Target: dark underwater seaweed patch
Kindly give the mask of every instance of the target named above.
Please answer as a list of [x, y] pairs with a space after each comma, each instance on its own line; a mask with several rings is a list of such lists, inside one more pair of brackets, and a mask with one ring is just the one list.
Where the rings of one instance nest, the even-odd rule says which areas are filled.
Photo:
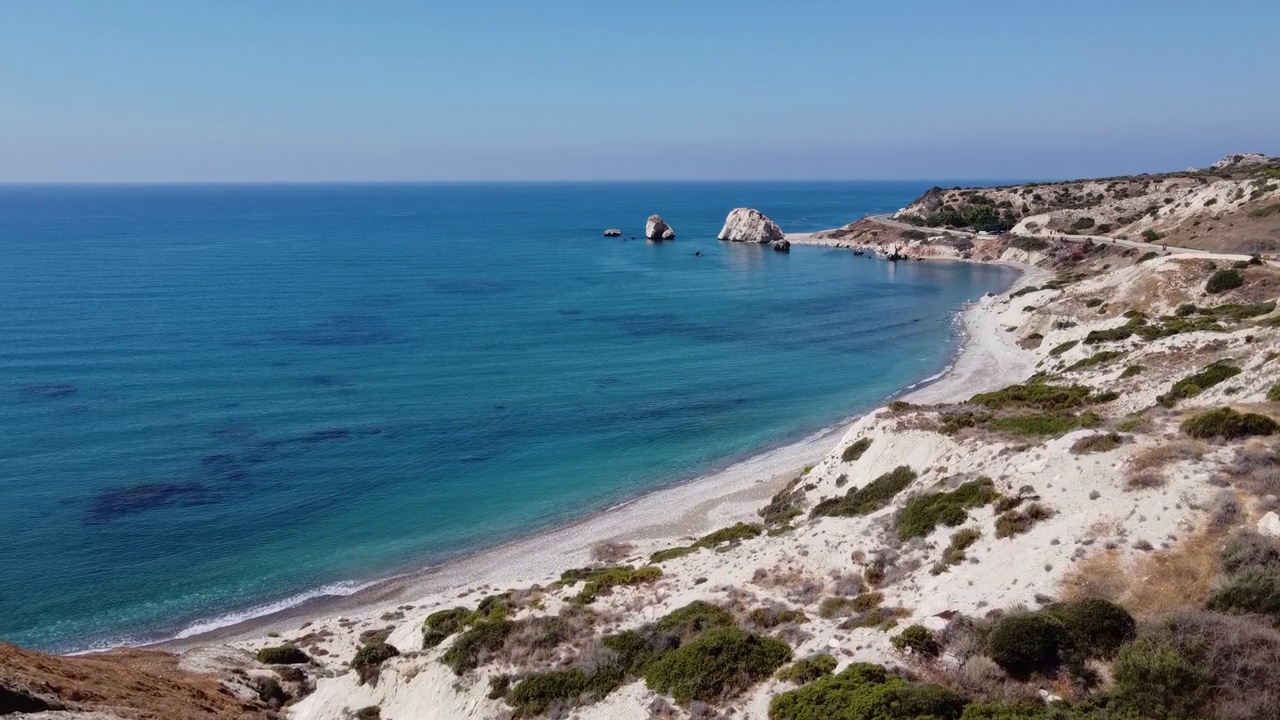
[[34, 398], [56, 399], [69, 397], [77, 393], [78, 389], [73, 384], [34, 384], [21, 388], [20, 393], [23, 397]]
[[202, 483], [188, 481], [177, 483], [149, 483], [126, 487], [111, 488], [101, 492], [95, 497], [86, 511], [84, 521], [88, 524], [99, 524], [172, 504], [194, 505], [214, 502], [213, 492]]
[[373, 315], [345, 314], [335, 314], [304, 328], [275, 331], [272, 336], [281, 341], [295, 344], [313, 346], [356, 346], [386, 344], [396, 342], [401, 339], [396, 333], [387, 327], [383, 319]]

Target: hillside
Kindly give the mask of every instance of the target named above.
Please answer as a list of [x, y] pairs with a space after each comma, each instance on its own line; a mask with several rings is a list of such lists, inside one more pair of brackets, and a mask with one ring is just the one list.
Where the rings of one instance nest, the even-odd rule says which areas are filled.
[[1169, 173], [983, 188], [934, 188], [894, 215], [894, 219], [925, 227], [941, 227], [995, 232], [1012, 230], [1016, 234], [1037, 236], [1078, 235], [1121, 238], [1222, 252], [1247, 253], [1274, 253], [1280, 251], [1280, 158], [1252, 155], [1233, 155], [1208, 168]]

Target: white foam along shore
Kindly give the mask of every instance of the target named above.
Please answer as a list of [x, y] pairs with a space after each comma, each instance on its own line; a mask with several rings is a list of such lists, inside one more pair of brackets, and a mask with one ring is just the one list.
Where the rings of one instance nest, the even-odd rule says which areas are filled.
[[[756, 511], [782, 486], [808, 465], [821, 460], [859, 418], [853, 418], [828, 429], [693, 480], [648, 493], [580, 521], [436, 566], [368, 585], [357, 592], [338, 596], [304, 597], [304, 602], [283, 607], [278, 604], [268, 613], [239, 613], [185, 628], [165, 646], [186, 648], [203, 644], [259, 638], [269, 632], [292, 630], [301, 622], [317, 622], [338, 617], [377, 616], [406, 603], [417, 604], [486, 589], [515, 587], [550, 580], [565, 569], [589, 564], [592, 547], [605, 540], [630, 541], [675, 540], [700, 535], [734, 523], [757, 521]], [[949, 403], [1020, 381], [1034, 372], [1035, 356], [1017, 346], [1013, 337], [999, 328], [999, 296], [989, 295], [968, 304], [958, 315], [963, 339], [953, 361], [943, 373], [898, 397], [919, 403]], [[1023, 273], [1006, 292], [1042, 281], [1049, 273], [1034, 266], [1005, 262]]]

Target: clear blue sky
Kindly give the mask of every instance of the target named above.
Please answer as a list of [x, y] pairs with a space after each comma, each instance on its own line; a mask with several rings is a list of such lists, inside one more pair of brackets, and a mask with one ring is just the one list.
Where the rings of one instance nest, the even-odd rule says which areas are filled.
[[1054, 2], [925, 0], [868, 2], [662, 1], [431, 2], [11, 0], [0, 5], [0, 181], [110, 181], [849, 178], [1044, 178], [1179, 169], [1237, 151], [1280, 153], [1280, 2], [1272, 0]]

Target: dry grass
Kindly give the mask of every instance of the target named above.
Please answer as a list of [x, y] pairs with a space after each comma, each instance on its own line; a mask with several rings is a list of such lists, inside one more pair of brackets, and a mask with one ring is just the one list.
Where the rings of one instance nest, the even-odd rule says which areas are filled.
[[1256, 442], [1239, 450], [1232, 462], [1222, 473], [1221, 478], [1231, 485], [1255, 496], [1280, 495], [1280, 451], [1268, 447], [1260, 442]]
[[1071, 570], [1064, 574], [1061, 593], [1064, 600], [1072, 601], [1087, 598], [1101, 598], [1116, 602], [1126, 593], [1130, 585], [1130, 578], [1124, 566], [1123, 559], [1118, 551], [1102, 551], [1087, 557], [1075, 564]]
[[1125, 469], [1126, 484], [1129, 489], [1143, 489], [1161, 486], [1166, 482], [1166, 471], [1169, 466], [1179, 462], [1198, 459], [1204, 455], [1204, 445], [1197, 441], [1181, 438], [1167, 440], [1162, 443], [1141, 448], [1129, 459]]
[[1153, 618], [1182, 608], [1203, 606], [1215, 578], [1220, 572], [1219, 549], [1220, 533], [1212, 530], [1195, 534], [1174, 548], [1148, 553], [1127, 566], [1121, 553], [1115, 550], [1101, 551], [1081, 560], [1062, 579], [1061, 594], [1064, 600], [1076, 600], [1088, 597], [1099, 597], [1119, 603], [1138, 618]]
[[634, 544], [615, 540], [607, 540], [596, 543], [591, 549], [591, 560], [612, 565], [621, 563], [632, 555], [635, 549]]
[[1190, 606], [1202, 607], [1208, 596], [1214, 579], [1220, 573], [1219, 542], [1222, 536], [1215, 532], [1200, 532], [1171, 549], [1147, 554], [1138, 560], [1131, 574], [1133, 585], [1120, 601], [1135, 617], [1148, 618], [1165, 614]]

